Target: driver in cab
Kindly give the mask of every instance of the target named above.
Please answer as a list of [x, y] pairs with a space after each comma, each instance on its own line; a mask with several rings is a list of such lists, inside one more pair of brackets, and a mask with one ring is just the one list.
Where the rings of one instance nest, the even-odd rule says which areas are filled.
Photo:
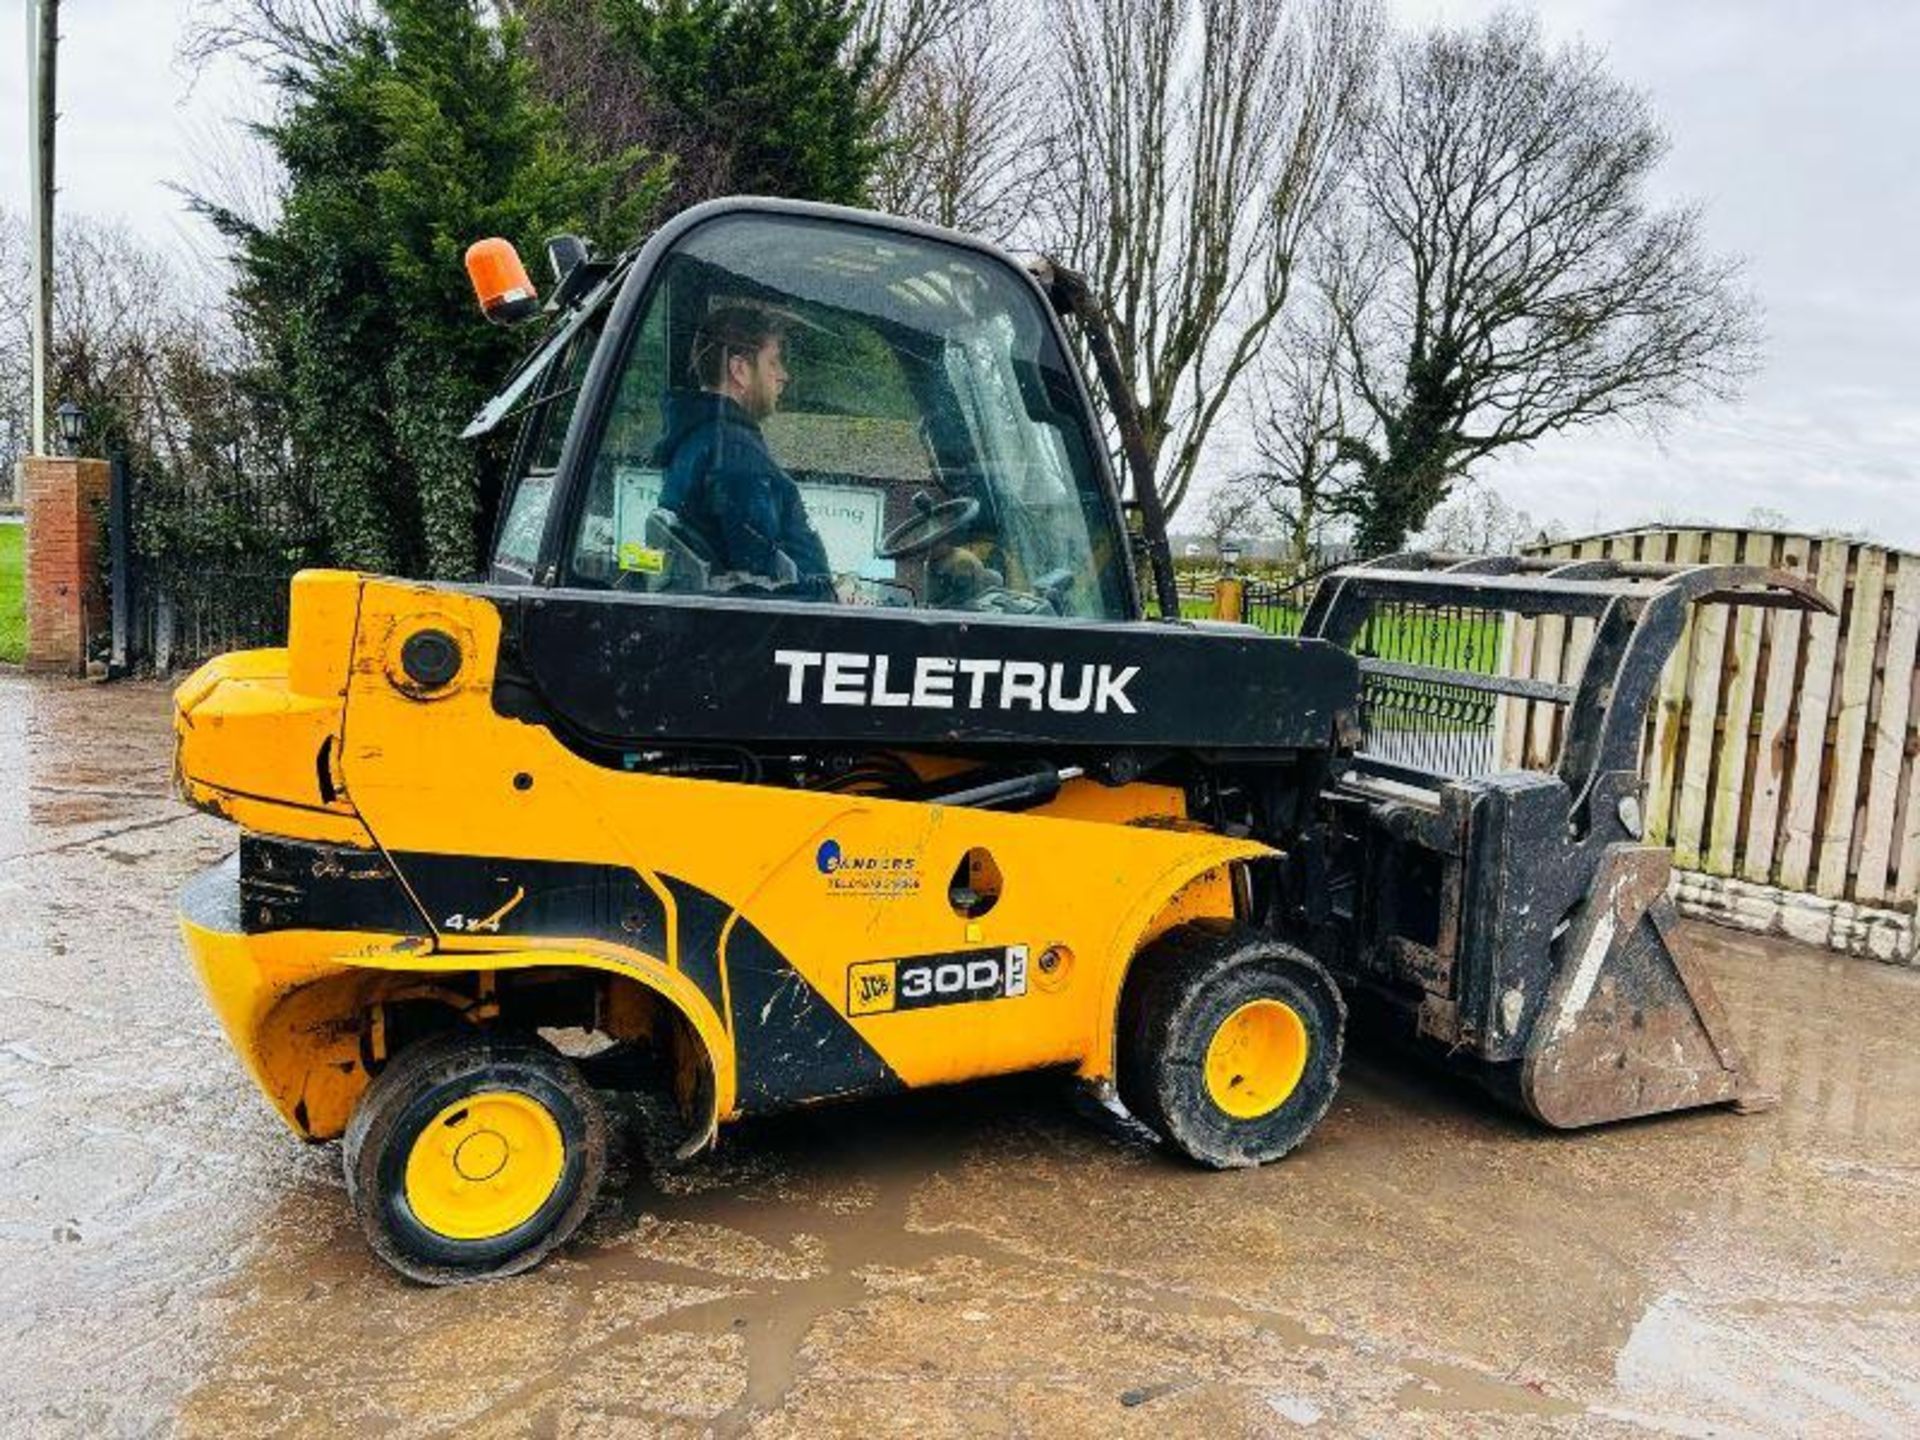
[[758, 306], [731, 303], [709, 312], [695, 337], [690, 366], [699, 389], [676, 389], [666, 396], [663, 435], [653, 459], [664, 472], [660, 503], [693, 529], [712, 551], [714, 570], [766, 577], [796, 597], [833, 599], [835, 589], [825, 548], [806, 513], [798, 487], [769, 451], [759, 424], [775, 412], [789, 377], [784, 361], [785, 326], [779, 316]]

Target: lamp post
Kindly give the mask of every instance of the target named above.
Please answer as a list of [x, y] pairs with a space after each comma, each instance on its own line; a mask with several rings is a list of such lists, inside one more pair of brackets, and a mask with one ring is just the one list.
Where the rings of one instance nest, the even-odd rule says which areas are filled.
[[70, 398], [60, 404], [54, 414], [63, 453], [70, 458], [80, 455], [80, 447], [86, 437], [87, 412]]
[[1233, 576], [1242, 553], [1240, 545], [1234, 541], [1227, 541], [1221, 545], [1220, 555], [1224, 568], [1224, 575]]
[[48, 353], [51, 342], [53, 310], [53, 269], [55, 185], [56, 75], [59, 0], [30, 0], [24, 7], [27, 24], [29, 113], [28, 117], [31, 221], [29, 325], [30, 455], [48, 454], [46, 418]]

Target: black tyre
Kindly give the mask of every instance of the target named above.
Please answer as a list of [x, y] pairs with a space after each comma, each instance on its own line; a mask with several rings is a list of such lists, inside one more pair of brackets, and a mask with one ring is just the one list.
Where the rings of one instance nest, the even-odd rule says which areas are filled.
[[419, 1041], [395, 1056], [364, 1093], [343, 1137], [343, 1158], [349, 1198], [375, 1253], [402, 1274], [427, 1284], [450, 1284], [509, 1275], [529, 1269], [574, 1233], [594, 1200], [606, 1167], [606, 1120], [600, 1101], [575, 1064], [536, 1038], [461, 1030]]
[[1317, 961], [1288, 945], [1243, 934], [1189, 928], [1164, 937], [1136, 962], [1121, 1011], [1119, 1074], [1121, 1100], [1133, 1114], [1189, 1159], [1212, 1168], [1246, 1167], [1278, 1159], [1300, 1143], [1328, 1110], [1337, 1088], [1346, 1008], [1337, 987]]

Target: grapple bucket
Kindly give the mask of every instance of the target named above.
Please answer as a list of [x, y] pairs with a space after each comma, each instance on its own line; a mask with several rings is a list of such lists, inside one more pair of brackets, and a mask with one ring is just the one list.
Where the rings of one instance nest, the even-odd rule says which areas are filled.
[[1663, 669], [1697, 601], [1826, 610], [1826, 601], [1799, 576], [1747, 566], [1669, 566], [1615, 560], [1477, 559], [1408, 554], [1337, 572], [1320, 583], [1301, 630], [1359, 654], [1364, 692], [1357, 748], [1326, 792], [1331, 837], [1290, 904], [1359, 1007], [1543, 1122], [1562, 1129], [1716, 1103], [1758, 1106], [1770, 1100], [1737, 1055], [1711, 982], [1686, 948], [1666, 893], [1672, 860], [1666, 848], [1645, 842], [1640, 758]]

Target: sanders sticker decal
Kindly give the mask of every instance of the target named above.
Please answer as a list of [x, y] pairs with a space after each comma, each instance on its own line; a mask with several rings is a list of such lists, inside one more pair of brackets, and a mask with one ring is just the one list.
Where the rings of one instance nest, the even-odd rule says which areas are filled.
[[856, 895], [868, 897], [896, 897], [919, 892], [920, 884], [920, 865], [918, 855], [847, 852], [837, 840], [828, 838], [816, 850], [816, 868], [825, 879], [828, 895]]

